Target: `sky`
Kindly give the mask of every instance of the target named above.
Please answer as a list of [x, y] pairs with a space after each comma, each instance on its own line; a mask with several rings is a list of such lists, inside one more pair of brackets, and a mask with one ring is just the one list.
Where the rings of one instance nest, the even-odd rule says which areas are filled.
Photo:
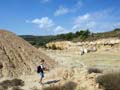
[[0, 29], [3, 29], [8, 30], [17, 34], [18, 35], [54, 35], [63, 33], [74, 32], [88, 29], [92, 32], [103, 32], [110, 31], [116, 28], [120, 28], [120, 0], [0, 0]]

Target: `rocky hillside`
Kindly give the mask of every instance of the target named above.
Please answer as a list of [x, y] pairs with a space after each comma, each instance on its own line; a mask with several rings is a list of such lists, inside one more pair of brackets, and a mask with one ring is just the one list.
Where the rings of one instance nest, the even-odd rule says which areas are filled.
[[37, 47], [42, 46], [43, 46], [48, 43], [50, 42], [57, 41], [65, 41], [63, 40], [67, 41], [65, 40], [69, 41], [67, 40], [76, 42], [85, 41], [83, 42], [88, 41], [92, 41], [101, 39], [110, 38], [120, 38], [120, 29], [118, 28], [119, 29], [115, 29], [111, 31], [98, 33], [91, 32], [88, 30], [83, 30], [77, 31], [74, 33], [70, 32], [70, 33], [55, 35], [47, 36], [39, 36], [27, 35], [23, 35], [19, 36], [21, 37], [27, 41], [31, 44]]
[[95, 51], [100, 49], [100, 47], [105, 48], [109, 47], [112, 48], [119, 48], [120, 46], [120, 39], [118, 38], [108, 38], [106, 39], [101, 39], [93, 41], [79, 42], [74, 43], [74, 42], [69, 41], [65, 41], [51, 42], [46, 44], [45, 47], [49, 49], [58, 50], [62, 50], [67, 49], [71, 50], [71, 49], [75, 50], [76, 49], [80, 51], [82, 49], [87, 49], [87, 51]]
[[46, 55], [44, 54], [40, 51], [39, 51], [34, 47], [24, 40], [17, 36], [11, 32], [9, 32], [4, 30], [0, 30], [0, 77], [17, 77], [21, 75], [30, 74], [34, 72], [35, 72], [37, 64], [38, 66], [39, 64], [41, 59], [45, 59], [46, 61], [47, 66], [50, 67], [55, 65], [55, 62]]

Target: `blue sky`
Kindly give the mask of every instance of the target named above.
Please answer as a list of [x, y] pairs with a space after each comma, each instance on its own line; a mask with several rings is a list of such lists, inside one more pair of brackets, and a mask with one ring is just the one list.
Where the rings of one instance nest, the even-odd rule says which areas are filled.
[[80, 30], [89, 29], [93, 32], [103, 32], [112, 30], [115, 28], [120, 28], [120, 0], [0, 0], [0, 27], [1, 29], [5, 29], [13, 32], [19, 35], [45, 35], [58, 34], [70, 32], [74, 32]]

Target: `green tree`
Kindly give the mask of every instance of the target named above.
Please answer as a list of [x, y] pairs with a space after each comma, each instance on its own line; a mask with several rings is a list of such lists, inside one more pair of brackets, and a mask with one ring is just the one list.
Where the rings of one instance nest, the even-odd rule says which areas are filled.
[[74, 34], [71, 32], [66, 34], [66, 39], [69, 40], [73, 39], [74, 38]]
[[82, 31], [84, 30], [80, 31], [81, 35], [80, 34], [80, 39], [84, 40], [88, 38], [90, 36], [91, 32], [88, 30]]

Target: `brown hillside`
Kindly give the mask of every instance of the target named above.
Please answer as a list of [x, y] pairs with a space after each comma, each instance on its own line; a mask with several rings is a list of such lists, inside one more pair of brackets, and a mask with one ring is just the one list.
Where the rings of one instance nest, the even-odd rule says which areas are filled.
[[7, 76], [5, 77], [11, 76], [9, 77], [14, 77], [26, 74], [30, 74], [34, 72], [35, 72], [36, 66], [39, 65], [41, 59], [45, 59], [46, 60], [46, 64], [49, 68], [50, 67], [55, 65], [55, 62], [46, 55], [42, 53], [43, 52], [37, 50], [36, 48], [32, 46], [27, 42], [14, 34], [11, 32], [3, 30], [0, 30], [0, 77]]

